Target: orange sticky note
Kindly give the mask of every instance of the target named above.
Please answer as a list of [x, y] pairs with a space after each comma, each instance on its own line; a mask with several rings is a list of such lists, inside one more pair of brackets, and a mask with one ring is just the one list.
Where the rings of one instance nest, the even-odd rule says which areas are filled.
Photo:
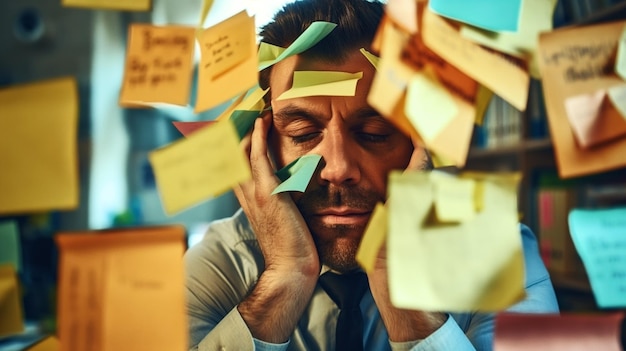
[[62, 5], [69, 7], [75, 7], [99, 9], [119, 10], [136, 11], [146, 11], [150, 10], [151, 6], [151, 0], [62, 0]]
[[182, 258], [185, 248], [185, 228], [181, 226], [151, 227], [119, 229], [91, 232], [64, 232], [54, 236], [60, 252], [58, 298], [58, 333], [62, 351], [98, 350], [103, 351], [126, 350], [183, 350], [188, 347], [187, 338], [188, 332], [184, 293], [184, 264]]
[[0, 168], [0, 214], [13, 213], [23, 213], [49, 210], [72, 209], [78, 205], [79, 190], [78, 177], [77, 146], [78, 96], [76, 81], [72, 77], [66, 77], [0, 89]]
[[[613, 71], [615, 55], [626, 21], [620, 21], [587, 26], [562, 28], [548, 32], [541, 33], [539, 39], [539, 67], [541, 71], [543, 91], [550, 130], [560, 177], [567, 178], [602, 172], [626, 166], [626, 138], [620, 136], [586, 149], [580, 146], [571, 128], [563, 128], [569, 124], [565, 101], [569, 98], [583, 94], [589, 94], [602, 90], [608, 90], [618, 86], [624, 85], [624, 81]], [[616, 131], [624, 130], [626, 122], [610, 101], [604, 101], [597, 121], [594, 128], [598, 128], [597, 135], [610, 135]]]
[[245, 91], [257, 83], [258, 78], [256, 48], [256, 38], [254, 17], [250, 17], [243, 11], [203, 31], [199, 36], [201, 52], [198, 75], [198, 96], [195, 108], [196, 113], [209, 109]]
[[520, 111], [525, 111], [527, 101], [530, 78], [528, 72], [523, 68], [516, 65], [502, 55], [489, 51], [474, 43], [462, 37], [458, 30], [441, 17], [426, 8], [422, 18], [422, 36], [426, 46], [473, 79], [484, 85], [503, 98]]
[[156, 26], [144, 24], [131, 24], [129, 30], [125, 69], [119, 104], [123, 106], [156, 103], [167, 103], [184, 106], [188, 104], [193, 70], [192, 65], [195, 42], [195, 28], [182, 26]]

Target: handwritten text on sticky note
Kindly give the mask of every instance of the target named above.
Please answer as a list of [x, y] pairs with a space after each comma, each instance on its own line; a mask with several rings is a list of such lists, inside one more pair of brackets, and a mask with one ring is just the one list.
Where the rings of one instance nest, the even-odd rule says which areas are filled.
[[128, 48], [124, 78], [120, 100], [120, 104], [163, 103], [169, 103], [179, 105], [187, 105], [191, 86], [192, 66], [195, 38], [195, 31], [194, 27], [174, 26], [155, 26], [143, 24], [132, 24], [129, 30]]

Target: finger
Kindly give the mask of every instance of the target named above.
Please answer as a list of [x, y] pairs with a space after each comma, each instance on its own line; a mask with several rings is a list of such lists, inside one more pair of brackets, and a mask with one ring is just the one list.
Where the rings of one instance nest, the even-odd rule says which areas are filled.
[[267, 140], [269, 129], [271, 125], [271, 114], [267, 114], [255, 120], [254, 128], [252, 132], [251, 139], [250, 161], [251, 163], [253, 177], [256, 179], [274, 179], [274, 183], [277, 181], [274, 176], [274, 171], [268, 156]]

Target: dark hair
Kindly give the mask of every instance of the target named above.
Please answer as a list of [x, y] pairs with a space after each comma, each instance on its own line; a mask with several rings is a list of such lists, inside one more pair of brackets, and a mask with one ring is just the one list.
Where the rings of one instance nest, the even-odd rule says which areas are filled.
[[[347, 58], [349, 53], [362, 47], [369, 48], [384, 13], [384, 8], [382, 2], [365, 0], [298, 0], [288, 4], [275, 14], [273, 21], [262, 27], [259, 34], [261, 41], [282, 47], [287, 47], [315, 21], [325, 21], [337, 24], [336, 28], [327, 36], [314, 46], [299, 55], [309, 58], [324, 61], [342, 62]], [[266, 89], [269, 85], [269, 78], [271, 67], [260, 72], [259, 81], [260, 86]]]

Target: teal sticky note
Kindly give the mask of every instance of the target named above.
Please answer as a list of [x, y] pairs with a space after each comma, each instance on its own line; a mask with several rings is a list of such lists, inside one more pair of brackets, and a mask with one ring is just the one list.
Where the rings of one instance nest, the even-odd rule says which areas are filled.
[[283, 182], [273, 190], [272, 195], [277, 193], [293, 191], [304, 192], [308, 185], [321, 159], [321, 155], [311, 154], [302, 156], [276, 172], [276, 176]]
[[17, 272], [21, 272], [21, 246], [18, 226], [15, 221], [4, 221], [0, 223], [0, 264], [12, 264]]
[[[429, 0], [429, 7], [433, 12], [441, 16], [491, 31], [499, 32], [503, 31], [512, 32], [517, 32], [519, 22], [522, 0], [474, 0], [470, 1], [464, 0]], [[534, 0], [523, 0], [526, 1], [536, 1]]]
[[330, 33], [336, 26], [336, 24], [323, 21], [315, 21], [288, 47], [283, 51], [274, 59], [266, 60], [259, 62], [258, 70], [260, 71], [282, 60], [294, 55], [304, 52], [316, 44]]
[[260, 115], [261, 111], [247, 110], [234, 110], [229, 119], [232, 121], [236, 129], [240, 139], [242, 139], [248, 132], [253, 125], [256, 118]]
[[570, 212], [568, 219], [571, 235], [575, 246], [584, 264], [598, 307], [626, 307], [626, 207], [623, 208], [601, 209], [589, 210], [575, 209]]

